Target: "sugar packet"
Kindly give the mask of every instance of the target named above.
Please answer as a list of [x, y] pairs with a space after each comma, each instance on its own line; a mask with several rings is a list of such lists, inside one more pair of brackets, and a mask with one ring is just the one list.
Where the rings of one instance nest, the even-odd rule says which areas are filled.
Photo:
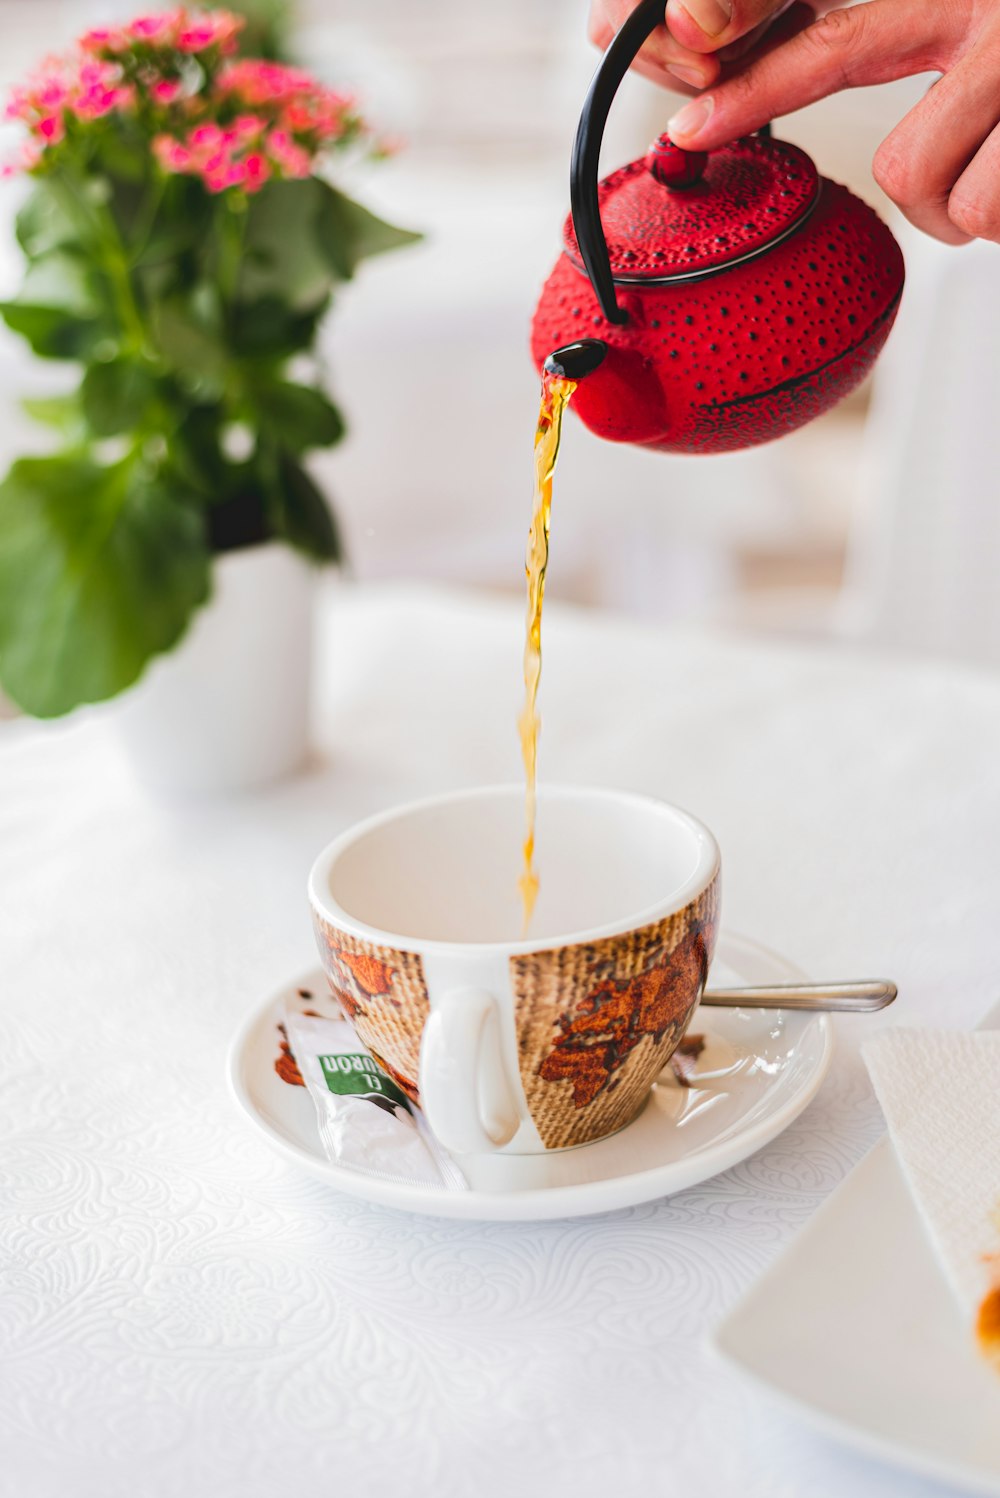
[[418, 1184], [464, 1190], [468, 1185], [459, 1168], [435, 1138], [421, 1112], [365, 1048], [347, 1021], [303, 1016], [287, 1004], [285, 1022], [288, 1043], [316, 1109], [320, 1136], [329, 1160], [385, 1181], [409, 1185]]

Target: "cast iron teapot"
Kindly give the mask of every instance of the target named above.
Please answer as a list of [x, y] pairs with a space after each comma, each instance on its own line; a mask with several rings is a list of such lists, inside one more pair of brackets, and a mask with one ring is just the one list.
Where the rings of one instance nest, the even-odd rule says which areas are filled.
[[664, 0], [642, 0], [612, 41], [596, 73], [581, 117], [572, 159], [570, 215], [564, 229], [564, 251], [542, 291], [532, 326], [532, 352], [538, 366], [582, 380], [572, 405], [588, 427], [602, 437], [674, 452], [715, 453], [749, 447], [791, 431], [831, 407], [864, 378], [887, 338], [899, 304], [905, 274], [899, 245], [872, 209], [845, 188], [820, 176], [804, 151], [763, 131], [708, 154], [683, 152], [662, 135], [646, 155], [597, 182], [597, 167], [603, 130], [614, 94], [644, 40], [663, 18]]

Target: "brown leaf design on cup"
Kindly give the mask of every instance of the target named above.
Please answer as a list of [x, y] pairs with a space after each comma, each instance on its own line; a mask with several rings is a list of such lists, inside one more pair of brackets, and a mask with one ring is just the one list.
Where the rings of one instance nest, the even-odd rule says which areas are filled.
[[703, 986], [707, 974], [709, 949], [704, 925], [697, 923], [671, 952], [663, 953], [644, 971], [629, 978], [604, 977], [572, 1010], [563, 1013], [557, 1021], [561, 1034], [537, 1073], [546, 1081], [571, 1081], [573, 1088], [573, 1103], [578, 1110], [593, 1101], [601, 1092], [615, 1087], [615, 1074], [646, 1035], [659, 1044], [672, 1028], [679, 1032]]
[[373, 956], [358, 952], [350, 952], [340, 949], [335, 949], [335, 955], [338, 961], [349, 970], [358, 986], [364, 993], [371, 997], [379, 997], [390, 993], [395, 969]]

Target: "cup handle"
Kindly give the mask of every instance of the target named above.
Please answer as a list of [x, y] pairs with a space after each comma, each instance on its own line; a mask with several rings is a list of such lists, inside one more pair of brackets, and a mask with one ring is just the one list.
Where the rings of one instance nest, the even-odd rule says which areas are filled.
[[419, 1081], [421, 1104], [433, 1133], [445, 1148], [457, 1154], [496, 1152], [512, 1139], [521, 1121], [500, 1054], [500, 1020], [495, 1001], [488, 991], [472, 988], [451, 990], [435, 1003], [425, 1025], [420, 1054]]

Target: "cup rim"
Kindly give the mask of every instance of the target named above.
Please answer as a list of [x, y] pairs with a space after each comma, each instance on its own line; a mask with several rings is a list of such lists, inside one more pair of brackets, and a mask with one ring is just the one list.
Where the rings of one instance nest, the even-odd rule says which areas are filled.
[[638, 930], [685, 909], [711, 886], [721, 869], [721, 853], [713, 833], [699, 818], [670, 802], [645, 793], [600, 786], [540, 782], [537, 787], [538, 800], [590, 796], [648, 806], [660, 813], [667, 811], [694, 833], [700, 849], [694, 873], [670, 894], [610, 923], [540, 938], [536, 936], [496, 942], [456, 942], [402, 935], [368, 923], [345, 911], [330, 894], [329, 875], [338, 858], [352, 845], [379, 827], [410, 814], [447, 803], [454, 803], [499, 794], [524, 796], [524, 783], [500, 782], [412, 799], [377, 813], [353, 824], [324, 847], [311, 866], [307, 887], [311, 910], [332, 926], [375, 946], [417, 954], [449, 953], [463, 956], [501, 954], [516, 956], [576, 946]]

